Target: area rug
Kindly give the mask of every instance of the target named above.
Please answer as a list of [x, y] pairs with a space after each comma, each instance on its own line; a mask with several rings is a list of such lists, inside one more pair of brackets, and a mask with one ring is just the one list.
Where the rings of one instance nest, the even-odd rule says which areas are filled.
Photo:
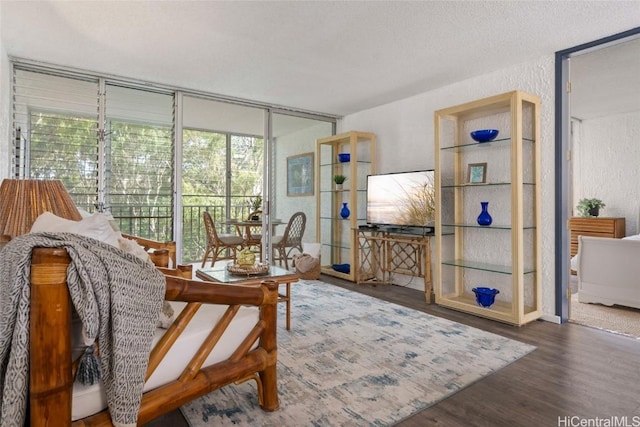
[[441, 400], [533, 351], [536, 347], [318, 281], [302, 281], [292, 285], [291, 330], [287, 332], [280, 320], [284, 318], [283, 305], [279, 306], [278, 355], [278, 373], [280, 409], [271, 413], [263, 412], [257, 404], [255, 381], [228, 386], [195, 400], [180, 409], [191, 426], [381, 426], [393, 424]]
[[599, 304], [594, 304], [580, 303], [578, 299], [578, 294], [574, 293], [571, 298], [570, 322], [635, 338], [640, 340], [640, 310], [621, 306], [606, 306]]

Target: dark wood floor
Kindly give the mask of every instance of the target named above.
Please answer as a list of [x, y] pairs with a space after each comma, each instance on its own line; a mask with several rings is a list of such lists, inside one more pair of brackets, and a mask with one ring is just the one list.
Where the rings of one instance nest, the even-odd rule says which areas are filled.
[[[574, 324], [557, 325], [540, 320], [521, 327], [516, 327], [443, 308], [436, 305], [426, 305], [422, 292], [394, 285], [358, 285], [323, 275], [322, 280], [363, 293], [536, 346], [536, 350], [523, 358], [471, 385], [448, 398], [397, 424], [402, 427], [444, 426], [448, 427], [463, 426], [509, 426], [606, 425], [602, 424], [581, 424], [559, 423], [559, 418], [577, 417], [584, 419], [627, 417], [628, 425], [640, 425], [640, 340], [617, 335]], [[146, 426], [188, 426], [178, 410]]]

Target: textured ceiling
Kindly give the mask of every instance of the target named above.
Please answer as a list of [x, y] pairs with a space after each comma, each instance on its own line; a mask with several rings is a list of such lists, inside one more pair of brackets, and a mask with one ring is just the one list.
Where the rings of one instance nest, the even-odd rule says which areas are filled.
[[571, 116], [582, 120], [640, 111], [640, 35], [632, 39], [575, 56], [570, 59], [571, 93], [570, 100]]
[[635, 27], [640, 21], [640, 1], [378, 1], [374, 2], [284, 1], [234, 2], [211, 1], [49, 1], [41, 2], [0, 0], [0, 19], [3, 48], [12, 56], [79, 68], [310, 111], [341, 115], [359, 111], [529, 60]]

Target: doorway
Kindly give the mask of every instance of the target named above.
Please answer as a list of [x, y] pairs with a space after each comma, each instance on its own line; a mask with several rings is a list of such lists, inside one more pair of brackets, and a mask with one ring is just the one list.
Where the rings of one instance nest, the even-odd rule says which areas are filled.
[[[584, 160], [594, 156], [589, 156], [586, 150], [586, 145], [579, 146], [581, 117], [586, 118], [607, 115], [604, 111], [596, 111], [597, 108], [620, 109], [624, 99], [628, 98], [637, 105], [640, 94], [640, 84], [627, 82], [618, 96], [605, 79], [612, 78], [614, 82], [620, 82], [621, 77], [613, 77], [615, 71], [627, 66], [640, 57], [640, 27], [622, 33], [564, 50], [556, 53], [556, 200], [556, 313], [564, 324], [570, 317], [571, 286], [570, 263], [570, 242], [567, 224], [574, 211], [578, 199], [588, 197], [587, 192], [594, 191], [593, 184], [584, 181], [577, 185], [575, 180], [585, 173], [576, 166], [574, 153]], [[611, 201], [607, 215], [629, 217], [627, 233], [638, 234], [640, 225], [640, 207], [629, 205], [610, 197], [617, 193], [607, 189], [604, 193]], [[633, 42], [634, 55], [622, 53], [618, 57], [622, 64], [616, 68], [612, 56], [608, 58], [605, 49], [612, 48], [609, 52], [625, 51], [620, 47], [628, 42]], [[610, 173], [614, 170], [624, 170], [624, 166], [619, 164], [610, 164], [599, 169], [606, 169]], [[613, 143], [610, 138], [601, 138], [598, 143], [603, 144]], [[624, 150], [616, 149], [611, 152], [624, 155]], [[576, 85], [589, 89], [579, 91]]]

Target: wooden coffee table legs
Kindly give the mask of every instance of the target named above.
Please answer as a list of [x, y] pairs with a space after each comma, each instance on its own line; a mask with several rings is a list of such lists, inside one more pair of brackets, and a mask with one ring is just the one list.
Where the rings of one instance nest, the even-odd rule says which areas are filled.
[[291, 295], [291, 282], [284, 283], [279, 283], [286, 286], [284, 294], [279, 293], [278, 302], [285, 302], [286, 306], [286, 329], [290, 331], [290, 317]]

